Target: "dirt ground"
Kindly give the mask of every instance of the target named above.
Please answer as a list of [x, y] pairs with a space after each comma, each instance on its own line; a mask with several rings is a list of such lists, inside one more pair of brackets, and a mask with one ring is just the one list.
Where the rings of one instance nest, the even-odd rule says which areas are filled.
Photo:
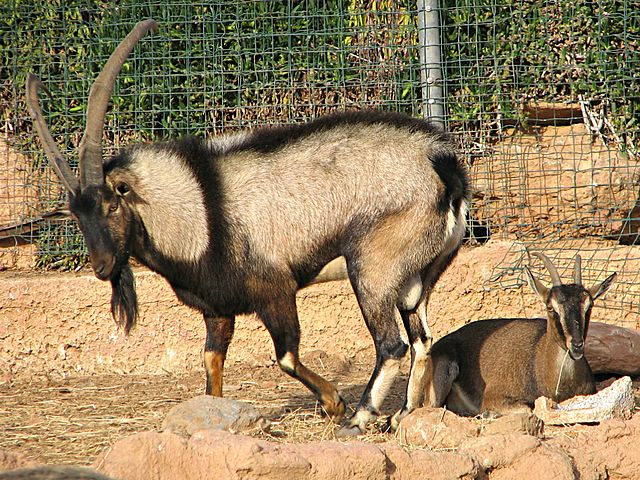
[[[0, 273], [0, 416], [0, 447], [41, 463], [88, 465], [109, 445], [136, 432], [158, 429], [171, 406], [203, 393], [204, 375], [200, 355], [204, 333], [200, 318], [178, 303], [161, 278], [144, 272], [138, 272], [138, 288], [142, 306], [141, 322], [128, 339], [114, 334], [114, 327], [108, 313], [108, 288], [86, 272], [78, 274], [17, 275]], [[270, 431], [255, 434], [273, 442], [302, 442], [333, 439], [335, 426], [322, 418], [313, 397], [303, 386], [280, 371], [273, 358], [271, 342], [263, 328], [250, 318], [238, 320], [225, 371], [224, 396], [254, 404], [272, 423]], [[301, 357], [307, 365], [336, 384], [349, 406], [353, 409], [371, 373], [374, 357], [371, 340], [357, 311], [357, 305], [346, 281], [304, 289], [298, 298], [302, 335]], [[431, 299], [429, 313], [436, 338], [473, 319], [493, 317], [498, 310], [508, 315], [542, 313], [536, 297], [525, 290], [484, 291], [482, 286], [492, 275], [491, 266], [508, 254], [510, 242], [490, 242], [486, 246], [463, 250], [442, 278]], [[400, 407], [406, 380], [404, 375], [395, 385], [384, 406], [383, 415], [391, 414]], [[391, 439], [393, 434], [383, 432], [383, 417], [361, 439], [366, 442], [381, 442]], [[589, 426], [546, 427], [545, 435], [573, 435], [577, 430], [589, 432]], [[640, 408], [640, 382], [634, 382], [636, 405]], [[595, 311], [594, 320], [603, 321], [604, 311]], [[409, 368], [406, 360], [401, 369], [405, 376]]]
[[[58, 464], [89, 465], [104, 448], [129, 435], [146, 430], [160, 430], [161, 423], [171, 407], [187, 399], [203, 393], [203, 372], [195, 372], [190, 375], [154, 375], [75, 377], [66, 380], [48, 381], [36, 378], [32, 381], [20, 381], [0, 386], [0, 448], [20, 453], [39, 463]], [[300, 442], [333, 439], [335, 426], [321, 416], [314, 398], [297, 382], [285, 376], [277, 367], [231, 368], [225, 376], [225, 396], [255, 405], [271, 423], [270, 433], [265, 432], [256, 434], [272, 441]], [[329, 378], [333, 379], [349, 404], [354, 406], [371, 370], [362, 366], [355, 366], [347, 373], [335, 376], [328, 372], [322, 372]], [[389, 435], [375, 430], [381, 426], [372, 426], [365, 441], [383, 441]], [[399, 391], [392, 398], [400, 398]]]

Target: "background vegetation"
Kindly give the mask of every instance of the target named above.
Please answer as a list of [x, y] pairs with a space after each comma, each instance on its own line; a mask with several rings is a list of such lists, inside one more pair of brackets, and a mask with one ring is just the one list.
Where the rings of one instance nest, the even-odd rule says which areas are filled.
[[[37, 73], [53, 94], [42, 103], [54, 136], [72, 161], [83, 128], [86, 99], [90, 85], [114, 47], [140, 18], [154, 17], [160, 24], [160, 31], [142, 42], [125, 65], [117, 83], [108, 117], [105, 146], [112, 150], [128, 142], [192, 134], [205, 135], [246, 126], [304, 120], [341, 108], [381, 107], [421, 115], [421, 99], [416, 2], [404, 0], [267, 0], [218, 1], [102, 0], [6, 0], [0, 3], [0, 40], [4, 54], [0, 56], [0, 120], [10, 142], [31, 157], [41, 193], [39, 211], [53, 207], [65, 196], [45, 165], [39, 144], [34, 140], [23, 99], [24, 79], [28, 71]], [[619, 147], [632, 149], [638, 142], [640, 107], [640, 10], [629, 0], [547, 0], [443, 0], [441, 13], [445, 78], [449, 127], [468, 140], [496, 141], [504, 126], [527, 122], [525, 103], [533, 101], [574, 102], [580, 99], [607, 107], [622, 141]], [[80, 238], [70, 225], [51, 227], [40, 244], [41, 264], [72, 267], [84, 262]]]

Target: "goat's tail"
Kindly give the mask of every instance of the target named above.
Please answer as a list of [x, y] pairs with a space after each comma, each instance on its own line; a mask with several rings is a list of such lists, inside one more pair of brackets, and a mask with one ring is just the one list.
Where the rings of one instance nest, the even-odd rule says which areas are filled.
[[433, 166], [445, 185], [445, 194], [442, 200], [442, 209], [447, 211], [447, 226], [446, 235], [447, 243], [452, 244], [453, 248], [457, 248], [462, 241], [466, 230], [469, 204], [470, 190], [467, 169], [461, 164], [461, 160], [452, 150], [445, 150], [437, 155], [433, 160]]

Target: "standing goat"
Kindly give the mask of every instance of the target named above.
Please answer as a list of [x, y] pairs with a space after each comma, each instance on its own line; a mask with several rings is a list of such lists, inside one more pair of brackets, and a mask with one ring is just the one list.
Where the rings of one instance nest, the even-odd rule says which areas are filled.
[[549, 272], [553, 283], [551, 288], [546, 287], [525, 267], [529, 285], [545, 304], [547, 311], [547, 319], [493, 319], [473, 322], [446, 336], [435, 343], [428, 361], [426, 391], [428, 406], [445, 407], [460, 415], [474, 415], [486, 411], [505, 412], [532, 408], [537, 397], [546, 396], [560, 402], [576, 395], [595, 394], [595, 385], [592, 373], [584, 354], [584, 346], [594, 300], [606, 292], [616, 277], [615, 273], [590, 289], [583, 288], [581, 277], [581, 256], [575, 256], [574, 284], [562, 284], [556, 268], [544, 254], [535, 252]]
[[311, 283], [335, 278], [324, 266], [333, 261], [340, 271], [340, 256], [377, 349], [375, 369], [353, 416], [343, 430], [344, 434], [358, 433], [375, 417], [408, 348], [401, 336], [393, 314], [397, 305], [411, 342], [412, 366], [405, 404], [396, 419], [415, 408], [424, 380], [424, 369], [431, 339], [426, 320], [426, 305], [432, 287], [457, 252], [464, 234], [468, 189], [466, 172], [447, 135], [424, 121], [392, 113], [352, 112], [325, 117], [307, 124], [268, 128], [207, 140], [193, 139], [131, 146], [103, 162], [101, 144], [105, 112], [117, 74], [129, 53], [146, 32], [157, 29], [154, 21], [140, 22], [117, 48], [92, 86], [87, 109], [87, 126], [79, 148], [79, 182], [57, 148], [42, 116], [37, 95], [43, 84], [31, 74], [27, 81], [28, 105], [42, 143], [60, 179], [70, 193], [70, 209], [84, 235], [95, 276], [112, 284], [112, 314], [128, 333], [138, 314], [130, 256], [166, 278], [181, 301], [203, 313], [206, 329], [204, 356], [208, 394], [221, 396], [224, 360], [233, 334], [236, 315], [256, 312], [272, 337], [279, 367], [313, 392], [328, 415], [338, 420], [345, 414], [345, 404], [334, 386], [299, 362], [300, 331], [296, 307], [296, 291]]

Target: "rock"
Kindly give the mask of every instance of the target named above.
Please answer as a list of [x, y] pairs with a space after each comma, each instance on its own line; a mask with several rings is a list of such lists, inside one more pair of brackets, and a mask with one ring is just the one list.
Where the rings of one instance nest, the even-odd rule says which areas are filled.
[[623, 377], [604, 389], [593, 395], [574, 397], [558, 404], [545, 397], [538, 398], [535, 403], [534, 413], [548, 425], [559, 425], [577, 423], [594, 423], [613, 418], [630, 418], [635, 405], [632, 384], [630, 377]]
[[481, 435], [509, 434], [514, 433], [524, 433], [536, 437], [542, 437], [544, 432], [544, 424], [540, 418], [533, 414], [529, 413], [511, 413], [488, 421], [482, 426]]
[[[120, 480], [184, 480], [196, 478], [222, 478], [250, 480], [328, 480], [406, 480], [424, 478], [435, 480], [508, 479], [564, 480], [579, 478], [583, 480], [618, 480], [636, 478], [640, 468], [640, 414], [629, 420], [607, 420], [598, 425], [571, 430], [571, 434], [556, 435], [543, 439], [520, 433], [481, 435], [461, 441], [458, 447], [445, 450], [407, 448], [394, 441], [375, 444], [360, 441], [344, 442], [327, 441], [304, 444], [277, 443], [219, 430], [200, 430], [188, 439], [169, 432], [143, 432], [119, 441], [103, 453], [93, 466], [97, 470]], [[438, 413], [436, 409], [423, 409], [422, 416], [427, 417], [429, 413]], [[448, 412], [441, 423], [453, 423], [447, 416], [456, 417]], [[474, 420], [457, 417], [472, 426]]]
[[595, 322], [591, 322], [589, 328], [585, 349], [585, 355], [594, 373], [605, 373], [634, 376], [640, 375], [640, 333], [636, 331], [617, 326]]
[[205, 395], [200, 395], [175, 406], [170, 410], [163, 422], [162, 431], [168, 431], [185, 436], [191, 436], [197, 431], [207, 429], [224, 430], [239, 432], [261, 429], [266, 430], [269, 424], [267, 420], [263, 418], [259, 411], [249, 404], [235, 400]]
[[618, 419], [606, 420], [596, 426], [592, 426], [573, 435], [559, 435], [549, 439], [548, 444], [560, 447], [572, 457], [575, 465], [576, 477], [584, 480], [591, 479], [598, 480], [602, 479], [617, 480], [637, 479], [640, 471], [640, 426], [640, 414], [636, 414], [629, 420], [622, 420]]
[[424, 407], [416, 410], [403, 418], [399, 425], [397, 434], [400, 441], [404, 444], [414, 447], [447, 448], [456, 448], [464, 441], [478, 436], [478, 427], [470, 421], [442, 408], [434, 408]]
[[39, 466], [41, 467], [23, 468], [6, 472], [0, 473], [0, 479], [5, 480], [115, 480], [89, 468], [68, 466]]
[[524, 455], [519, 456], [514, 462], [502, 468], [497, 469], [491, 472], [491, 480], [535, 479], [538, 480], [574, 480], [577, 478], [574, 471], [571, 458], [565, 453], [557, 448], [541, 445], [540, 447]]
[[512, 433], [510, 434], [498, 434], [480, 437], [466, 442], [460, 447], [462, 451], [468, 452], [472, 457], [476, 458], [482, 467], [487, 470], [491, 470], [507, 466], [512, 463], [521, 456], [528, 454], [539, 447], [541, 444], [541, 440], [535, 437], [518, 433]]
[[[299, 458], [302, 458], [311, 465], [308, 478], [321, 480], [328, 479], [367, 479], [384, 478], [387, 467], [387, 459], [383, 451], [377, 445], [356, 442], [344, 443], [326, 441], [307, 444], [293, 444], [288, 446], [292, 454]], [[288, 480], [299, 477], [287, 477]]]
[[343, 443], [332, 441], [315, 442], [307, 444], [286, 444], [270, 442], [243, 435], [209, 429], [199, 431], [187, 439], [169, 432], [143, 432], [119, 441], [101, 455], [94, 464], [98, 470], [121, 480], [184, 480], [197, 478], [259, 480], [328, 480], [407, 480], [417, 478], [429, 478], [435, 480], [470, 480], [478, 477], [482, 472], [478, 462], [467, 454], [449, 451], [437, 452], [426, 450], [406, 451], [394, 442], [379, 444], [356, 442]]
[[384, 444], [383, 448], [388, 460], [388, 480], [413, 480], [418, 479], [441, 480], [467, 480], [482, 478], [483, 469], [474, 457], [464, 452], [442, 451], [434, 451], [427, 449], [405, 449], [398, 445]]
[[96, 463], [100, 470], [123, 480], [172, 480], [202, 478], [230, 478], [283, 480], [302, 479], [370, 479], [382, 478], [386, 468], [386, 457], [376, 445], [366, 444], [356, 446], [334, 442], [321, 442], [310, 444], [280, 444], [218, 430], [199, 430], [187, 440], [172, 433], [145, 432], [125, 439], [115, 444]]
[[162, 430], [189, 437], [199, 430], [213, 429], [218, 430], [227, 430], [233, 432], [243, 432], [260, 429], [265, 430], [269, 428], [269, 421], [264, 418], [257, 409], [246, 403], [227, 398], [213, 397], [209, 395], [200, 395], [175, 406], [169, 412], [162, 423]]
[[570, 457], [559, 448], [555, 446], [547, 446], [541, 439], [525, 434], [512, 433], [508, 434], [498, 434], [483, 436], [467, 442], [462, 446], [461, 450], [476, 458], [484, 470], [491, 472], [491, 479], [525, 479], [534, 478], [538, 480], [574, 480], [573, 469], [573, 463]]

